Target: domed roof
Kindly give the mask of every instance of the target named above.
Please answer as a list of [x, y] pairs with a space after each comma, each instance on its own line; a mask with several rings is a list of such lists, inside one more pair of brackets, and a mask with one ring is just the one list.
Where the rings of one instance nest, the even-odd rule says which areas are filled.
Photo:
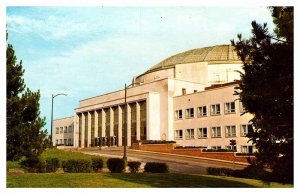
[[159, 70], [172, 68], [177, 64], [193, 63], [198, 62], [208, 62], [208, 64], [217, 64], [242, 63], [242, 62], [237, 55], [236, 51], [235, 51], [233, 46], [229, 45], [216, 45], [218, 46], [207, 47], [190, 50], [177, 54], [166, 59], [156, 65], [152, 67], [144, 73], [144, 74]]

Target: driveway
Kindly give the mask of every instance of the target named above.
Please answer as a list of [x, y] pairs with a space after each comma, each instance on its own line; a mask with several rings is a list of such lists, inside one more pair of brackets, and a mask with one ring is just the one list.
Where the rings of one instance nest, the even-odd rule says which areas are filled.
[[[127, 149], [127, 157], [128, 161], [139, 161], [143, 164], [147, 162], [160, 162], [167, 163], [171, 172], [174, 173], [200, 174], [206, 174], [206, 168], [209, 167], [225, 168], [238, 169], [244, 169], [247, 165], [240, 164], [229, 162], [220, 161], [208, 159], [205, 159], [197, 157], [192, 157], [172, 154], [168, 154], [155, 152], [148, 152], [144, 151], [134, 150]], [[82, 149], [77, 151], [86, 154], [104, 156], [102, 157], [114, 157], [123, 158], [123, 149]]]

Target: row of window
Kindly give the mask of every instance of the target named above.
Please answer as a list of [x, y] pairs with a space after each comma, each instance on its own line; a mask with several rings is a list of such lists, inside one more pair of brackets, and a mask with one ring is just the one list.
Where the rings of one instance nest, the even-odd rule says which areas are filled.
[[[249, 145], [241, 145], [241, 149], [240, 152], [245, 153], [253, 153], [253, 146]], [[223, 147], [221, 146], [210, 146], [210, 148], [206, 147], [206, 149], [211, 149], [216, 150], [223, 149]], [[236, 149], [237, 151], [236, 146], [233, 146], [229, 145], [224, 147], [225, 149], [234, 150], [236, 151]]]
[[[195, 134], [195, 129], [191, 128], [189, 129], [185, 129], [185, 139], [195, 139], [196, 137], [199, 138], [208, 138], [208, 129], [207, 127], [197, 128], [197, 134]], [[237, 127], [234, 125], [227, 125], [229, 126], [225, 126], [225, 137], [237, 137]], [[242, 124], [241, 126], [240, 124], [240, 129], [241, 133], [239, 134], [243, 137], [247, 135], [247, 134], [253, 132], [253, 128], [251, 124]], [[222, 137], [222, 133], [221, 126], [215, 126], [210, 128], [211, 130], [211, 137], [213, 138], [217, 138]], [[183, 139], [183, 129], [178, 129], [180, 130], [175, 130], [175, 139]]]
[[73, 132], [73, 128], [70, 124], [70, 126], [58, 127], [56, 127], [56, 134], [66, 133], [70, 133]]
[[[228, 103], [224, 103], [224, 112], [225, 114], [229, 114], [236, 113], [236, 109], [235, 102], [226, 102]], [[221, 104], [214, 104], [210, 105], [210, 115], [214, 116], [216, 115], [220, 115], [221, 113]], [[207, 106], [205, 105], [197, 108], [197, 112], [198, 112], [197, 116], [200, 117], [206, 117], [208, 114]], [[195, 116], [195, 112], [194, 108], [188, 108], [186, 109], [185, 110], [185, 118], [194, 118]], [[183, 110], [181, 109], [175, 111], [175, 119], [182, 119], [183, 117]], [[245, 110], [241, 103], [240, 104], [240, 112], [245, 112]]]
[[56, 145], [73, 145], [73, 143], [72, 138], [68, 138], [70, 139], [56, 139]]

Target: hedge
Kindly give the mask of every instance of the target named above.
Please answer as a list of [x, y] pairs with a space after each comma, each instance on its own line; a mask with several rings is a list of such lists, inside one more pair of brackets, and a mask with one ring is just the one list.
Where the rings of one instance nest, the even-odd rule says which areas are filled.
[[49, 158], [51, 159], [46, 159], [46, 172], [56, 172], [59, 167], [61, 166], [61, 162], [60, 161], [58, 158]]
[[144, 169], [145, 172], [158, 173], [168, 173], [169, 171], [169, 169], [166, 163], [149, 162], [148, 162], [145, 166]]
[[135, 173], [139, 170], [141, 163], [142, 162], [136, 161], [130, 161], [130, 163], [129, 161], [127, 165], [129, 166], [130, 170], [131, 173]]
[[63, 161], [63, 166], [64, 172], [75, 173], [88, 173], [92, 171], [92, 161], [87, 159], [70, 159], [72, 160], [68, 160], [64, 162]]
[[125, 167], [125, 161], [123, 159], [117, 158], [109, 158], [107, 161], [107, 166], [109, 170], [113, 173], [122, 173], [124, 171]]
[[28, 158], [27, 158], [20, 163], [22, 167], [29, 171], [29, 172], [38, 173], [36, 172], [42, 173], [46, 172], [46, 161], [43, 159], [36, 157], [30, 157]]
[[98, 157], [93, 157], [92, 160], [92, 167], [95, 172], [97, 172], [103, 168], [103, 159]]

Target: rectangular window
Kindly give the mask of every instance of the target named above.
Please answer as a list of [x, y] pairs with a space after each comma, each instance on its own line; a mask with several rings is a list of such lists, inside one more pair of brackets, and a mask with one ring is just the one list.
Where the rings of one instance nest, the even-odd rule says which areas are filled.
[[67, 139], [64, 139], [64, 145], [67, 145]]
[[251, 124], [242, 124], [241, 127], [241, 136], [245, 136], [249, 133], [252, 133], [253, 132], [253, 128]]
[[220, 104], [213, 104], [215, 105], [211, 105], [211, 115], [220, 115]]
[[186, 118], [193, 118], [194, 116], [194, 108], [190, 108], [186, 109]]
[[225, 126], [225, 137], [236, 137], [236, 126], [232, 125], [234, 126]]
[[198, 107], [198, 117], [206, 117], [207, 115], [207, 110], [206, 106], [200, 106], [202, 107]]
[[63, 133], [63, 127], [60, 127], [60, 133]]
[[68, 145], [72, 145], [71, 138], [69, 138], [68, 141]]
[[230, 146], [225, 146], [225, 149], [229, 150], [233, 150], [236, 151], [236, 146], [234, 146], [228, 145]]
[[218, 150], [223, 148], [220, 146], [211, 146], [211, 149]]
[[68, 133], [67, 132], [68, 127], [66, 125], [64, 128], [64, 133]]
[[60, 144], [62, 144], [62, 139], [60, 139]]
[[186, 129], [186, 139], [194, 139], [194, 129]]
[[219, 127], [214, 127], [210, 128], [212, 129], [211, 133], [211, 137], [221, 137], [221, 127], [217, 126]]
[[199, 128], [198, 131], [198, 138], [207, 138], [207, 128]]
[[182, 111], [183, 110], [176, 110], [175, 113], [175, 118], [178, 119], [182, 119], [183, 118]]
[[246, 145], [242, 145], [241, 148], [241, 152], [244, 153], [253, 153], [253, 146]]
[[56, 139], [56, 145], [58, 145], [58, 139]]
[[183, 137], [183, 130], [181, 129], [179, 130], [175, 130], [175, 139], [182, 139]]
[[59, 127], [56, 127], [56, 134], [59, 134]]
[[235, 113], [235, 102], [227, 102], [229, 103], [225, 103], [225, 114], [231, 113]]
[[69, 133], [72, 132], [72, 126], [70, 126], [69, 125], [68, 130]]

